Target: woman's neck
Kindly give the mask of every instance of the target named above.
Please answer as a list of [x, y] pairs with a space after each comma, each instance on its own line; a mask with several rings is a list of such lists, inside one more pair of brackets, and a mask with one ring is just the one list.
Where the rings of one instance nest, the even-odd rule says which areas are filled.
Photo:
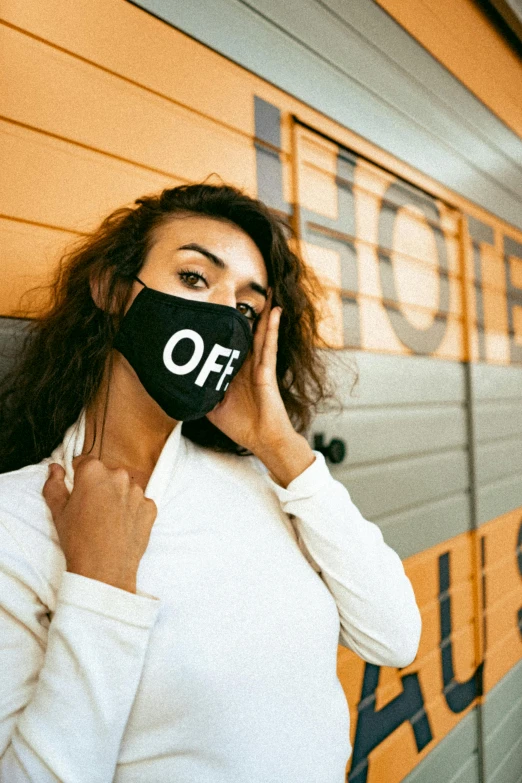
[[109, 468], [123, 467], [129, 472], [134, 481], [145, 488], [167, 439], [178, 422], [168, 417], [144, 389], [134, 371], [121, 354], [114, 350], [112, 361], [108, 363], [102, 384], [94, 402], [86, 411], [85, 437], [83, 453], [97, 457]]

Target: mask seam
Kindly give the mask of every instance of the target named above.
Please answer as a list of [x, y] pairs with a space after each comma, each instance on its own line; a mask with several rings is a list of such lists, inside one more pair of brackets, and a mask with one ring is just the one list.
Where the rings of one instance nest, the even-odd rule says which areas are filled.
[[[222, 314], [227, 314], [235, 319], [246, 330], [249, 335], [253, 334], [247, 319], [231, 307], [227, 305], [222, 305], [217, 303], [203, 302], [198, 302], [194, 300], [187, 300], [177, 296], [149, 288], [143, 288], [136, 297], [128, 311], [129, 312], [141, 294], [147, 291], [152, 292], [152, 298], [158, 298], [158, 303], [168, 308], [177, 307], [185, 309], [193, 309], [194, 305], [198, 308], [202, 308], [206, 311], [211, 311], [216, 307], [220, 309], [225, 308]], [[173, 302], [163, 299], [163, 297], [174, 297], [177, 302]]]
[[[228, 305], [224, 305], [219, 303], [207, 302], [201, 302], [197, 300], [188, 299], [154, 289], [150, 288], [146, 288], [139, 292], [134, 301], [137, 301], [139, 295], [147, 291], [151, 293], [148, 295], [157, 298], [164, 306], [177, 306], [189, 309], [195, 306], [207, 310], [212, 310], [216, 308], [222, 309], [230, 315], [244, 323], [242, 319], [247, 317], [241, 315], [235, 308]], [[176, 303], [169, 301], [170, 297], [176, 299]], [[168, 299], [163, 298], [168, 297]]]

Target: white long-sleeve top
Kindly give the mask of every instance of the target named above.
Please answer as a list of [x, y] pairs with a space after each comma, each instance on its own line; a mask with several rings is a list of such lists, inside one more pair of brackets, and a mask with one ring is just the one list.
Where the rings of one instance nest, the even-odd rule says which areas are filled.
[[67, 488], [73, 489], [72, 459], [83, 449], [84, 419], [82, 415], [49, 459], [0, 476], [0, 782], [5, 783], [285, 783], [342, 783], [350, 752], [348, 704], [336, 673], [338, 643], [349, 647], [372, 664], [406, 666], [416, 655], [420, 633], [420, 617], [412, 588], [397, 554], [384, 543], [379, 527], [363, 518], [344, 486], [332, 478], [321, 455], [285, 489], [279, 486], [256, 458], [217, 453], [198, 446], [181, 435], [181, 425], [174, 427], [144, 493], [155, 501], [159, 511], [137, 573], [137, 594], [66, 571], [65, 557], [42, 492], [50, 460], [65, 466]]

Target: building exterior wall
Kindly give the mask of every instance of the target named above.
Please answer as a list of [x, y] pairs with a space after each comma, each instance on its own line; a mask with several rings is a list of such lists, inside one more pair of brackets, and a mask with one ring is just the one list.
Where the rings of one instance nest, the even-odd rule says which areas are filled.
[[[167, 0], [133, 0], [139, 5], [339, 123], [392, 155], [522, 229], [520, 202], [522, 195], [522, 140], [390, 16], [372, 0], [284, 0], [193, 0], [189, 3], [172, 3]], [[484, 53], [479, 46], [470, 58], [473, 63], [482, 64]], [[486, 67], [495, 73], [496, 61], [490, 60]], [[469, 2], [453, 4], [455, 9], [467, 8]], [[497, 91], [502, 95], [502, 82], [495, 79]], [[418, 2], [418, 14], [422, 12], [425, 2]], [[516, 89], [517, 79], [513, 77], [511, 91]]]
[[520, 137], [522, 137], [522, 63], [517, 55], [506, 43], [500, 34], [492, 26], [475, 0], [461, 0], [457, 3], [448, 0], [375, 0], [385, 10], [429, 52]]
[[[212, 173], [259, 196], [285, 216], [295, 229], [304, 255], [327, 288], [322, 304], [322, 330], [339, 390], [341, 410], [323, 409], [309, 435], [344, 439], [347, 457], [331, 470], [346, 486], [365, 517], [379, 524], [387, 541], [399, 552], [414, 586], [423, 618], [423, 634], [417, 659], [402, 671], [363, 663], [353, 652], [339, 646], [338, 671], [350, 707], [354, 753], [347, 770], [351, 783], [386, 783], [438, 781], [520, 783], [522, 748], [516, 730], [522, 702], [522, 251], [522, 225], [506, 220], [522, 202], [516, 169], [494, 211], [481, 183], [487, 167], [475, 168], [470, 187], [449, 188], [446, 177], [436, 178], [437, 155], [419, 169], [340, 122], [124, 0], [79, 0], [72, 6], [53, 0], [21, 3], [5, 0], [0, 35], [5, 59], [0, 151], [6, 186], [1, 193], [0, 228], [4, 283], [0, 290], [0, 321], [4, 335], [16, 329], [29, 290], [48, 281], [64, 248], [94, 227], [108, 212], [144, 194], [186, 182], [200, 181]], [[518, 147], [511, 131], [499, 140], [505, 165]], [[401, 132], [419, 140], [418, 119], [411, 116]], [[246, 3], [228, 2], [230, 14], [246, 10]], [[354, 365], [360, 376], [352, 390]], [[453, 150], [440, 167], [448, 168]]]

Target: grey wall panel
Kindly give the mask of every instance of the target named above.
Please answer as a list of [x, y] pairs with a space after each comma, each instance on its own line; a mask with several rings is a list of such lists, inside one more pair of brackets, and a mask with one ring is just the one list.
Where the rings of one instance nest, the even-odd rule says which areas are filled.
[[475, 430], [477, 442], [492, 440], [499, 438], [516, 436], [517, 434], [522, 433], [522, 397], [518, 399], [494, 402], [494, 404], [482, 403], [475, 404]]
[[[498, 771], [497, 775], [486, 782], [487, 783], [522, 783], [522, 775], [520, 775], [521, 763], [521, 758], [520, 753], [516, 754], [512, 753], [505, 760], [502, 767]], [[518, 743], [520, 748], [522, 740]]]
[[513, 694], [515, 694], [522, 700], [522, 661], [515, 666], [508, 673], [487, 695], [484, 710], [484, 727], [486, 739], [492, 735], [505, 716], [508, 709], [514, 705]]
[[[365, 517], [379, 525], [387, 542], [404, 558], [470, 529], [470, 509], [464, 374], [461, 363], [434, 360], [427, 357], [402, 357], [365, 352], [343, 352], [329, 355], [331, 375], [337, 386], [342, 409], [325, 411], [315, 417], [308, 439], [313, 444], [315, 434], [322, 434], [326, 446], [334, 437], [343, 439], [347, 447], [346, 459], [339, 465], [330, 465], [332, 474], [346, 486], [354, 502]], [[359, 381], [350, 396], [355, 368], [359, 374]]]
[[476, 783], [479, 779], [479, 764], [476, 752], [473, 756], [471, 756], [454, 778], [449, 783]]
[[480, 525], [485, 523], [492, 519], [515, 509], [522, 505], [522, 476], [520, 472], [518, 474], [499, 480], [484, 487], [478, 487], [477, 494], [477, 512], [478, 518], [477, 523]]
[[[519, 773], [522, 773], [522, 695], [513, 703], [513, 695], [512, 691], [505, 699], [505, 712], [486, 742], [485, 764], [487, 781], [501, 781], [507, 783], [511, 779], [515, 783], [519, 778]], [[512, 770], [516, 775], [512, 778]]]
[[[424, 502], [408, 510], [403, 510], [396, 514], [387, 514], [378, 518], [373, 518], [365, 514], [364, 503], [358, 506], [365, 517], [379, 525], [386, 543], [396, 551], [401, 558], [406, 558], [469, 530], [471, 510], [468, 492], [462, 491], [435, 501]], [[351, 484], [348, 480], [346, 485], [351, 495]]]
[[486, 779], [486, 783], [521, 783], [522, 777], [520, 773], [522, 761], [522, 736], [514, 749], [512, 749], [509, 755], [505, 757], [501, 767], [499, 767], [495, 775]]
[[486, 783], [519, 783], [522, 777], [522, 663], [520, 661], [488, 694], [485, 702], [484, 711], [485, 762]]
[[[458, 362], [435, 359], [428, 356], [401, 356], [364, 351], [340, 351], [329, 353], [328, 358], [330, 376], [336, 387], [340, 402], [345, 408], [374, 406], [429, 405], [436, 403], [462, 403], [465, 398], [465, 379], [462, 365]], [[352, 371], [359, 373], [359, 378], [352, 391], [354, 377]]]
[[475, 445], [475, 458], [477, 509], [478, 524], [483, 524], [522, 505], [522, 409], [522, 368], [512, 366], [508, 367], [483, 364], [471, 365]]
[[230, 58], [459, 193], [522, 229], [520, 202], [522, 195], [522, 141], [505, 126], [377, 5], [367, 0], [353, 0], [349, 7], [337, 0], [289, 0], [285, 3], [268, 0], [194, 0], [190, 3], [172, 3], [167, 0], [133, 0], [136, 4]]
[[434, 452], [466, 446], [466, 430], [464, 413], [461, 405], [457, 403], [448, 403], [419, 406], [411, 405], [405, 407], [351, 408], [338, 415], [332, 414], [321, 414], [314, 420], [314, 431], [324, 432], [327, 440], [341, 436], [346, 442], [348, 451], [343, 463], [344, 469], [375, 461], [385, 461], [406, 455], [423, 454], [428, 450]]
[[477, 723], [476, 710], [472, 710], [434, 749], [404, 780], [404, 783], [478, 783], [477, 732]]
[[522, 483], [522, 436], [516, 435], [512, 437], [508, 436], [500, 437], [492, 441], [481, 444], [477, 451], [477, 480], [481, 486], [512, 475], [518, 477]]
[[522, 367], [518, 367], [514, 365], [508, 367], [504, 366], [497, 366], [490, 364], [481, 363], [472, 365], [472, 372], [474, 395], [474, 402], [479, 403], [489, 400], [495, 400], [504, 401], [508, 400], [520, 401], [520, 396], [522, 388]]
[[355, 503], [366, 510], [372, 519], [376, 519], [387, 514], [409, 509], [432, 500], [437, 500], [459, 492], [465, 492], [468, 485], [467, 458], [463, 449], [451, 449], [441, 453], [402, 458], [368, 466], [345, 468], [341, 466], [334, 466], [332, 470], [333, 475], [347, 485]]
[[28, 322], [24, 320], [0, 317], [0, 378], [8, 371], [19, 352]]
[[432, 56], [427, 56], [426, 50], [405, 30], [398, 23], [388, 24], [383, 23], [382, 10], [376, 3], [366, 0], [351, 0], [349, 4], [344, 0], [321, 0], [324, 4], [344, 22], [349, 24], [361, 35], [371, 42], [377, 51], [385, 55], [400, 69], [422, 85], [426, 98], [433, 104], [442, 105], [469, 128], [477, 121], [473, 132], [503, 153], [507, 158], [516, 160], [520, 155], [520, 139], [508, 128], [471, 93]]

